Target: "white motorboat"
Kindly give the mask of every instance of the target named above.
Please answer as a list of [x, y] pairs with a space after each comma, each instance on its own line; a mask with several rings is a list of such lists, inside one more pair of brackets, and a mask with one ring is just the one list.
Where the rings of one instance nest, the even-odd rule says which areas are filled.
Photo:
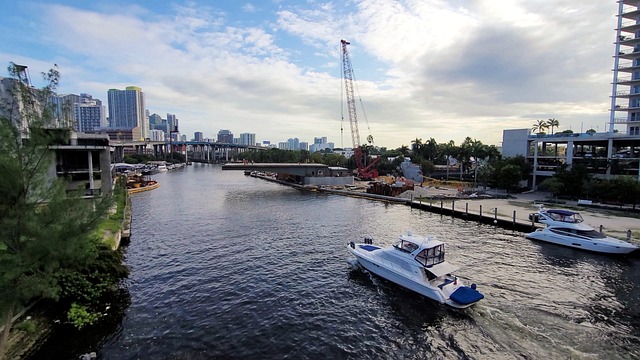
[[371, 238], [365, 238], [363, 243], [350, 242], [347, 246], [348, 250], [357, 258], [359, 264], [367, 270], [374, 274], [441, 303], [457, 308], [467, 308], [485, 297], [476, 289], [476, 285], [466, 286], [453, 274], [458, 268], [444, 260], [445, 251], [444, 243], [429, 236], [425, 237], [413, 235], [410, 231], [400, 237], [394, 245], [383, 248], [373, 245]]
[[538, 212], [529, 214], [529, 219], [546, 225], [547, 226], [526, 235], [527, 238], [596, 252], [612, 254], [627, 254], [637, 249], [638, 246], [625, 241], [607, 236], [600, 232], [585, 224], [582, 216], [577, 212], [559, 209], [546, 209], [541, 206]]

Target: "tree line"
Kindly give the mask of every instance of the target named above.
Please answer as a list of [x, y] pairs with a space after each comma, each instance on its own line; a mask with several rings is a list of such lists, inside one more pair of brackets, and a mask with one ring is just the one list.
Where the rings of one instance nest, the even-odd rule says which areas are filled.
[[[531, 173], [532, 168], [522, 156], [513, 158], [503, 159], [498, 149], [493, 145], [487, 145], [478, 140], [468, 137], [458, 146], [453, 140], [443, 143], [439, 143], [433, 138], [423, 142], [422, 138], [417, 138], [411, 142], [411, 146], [403, 145], [395, 149], [380, 148], [369, 145], [363, 145], [363, 151], [366, 155], [365, 164], [373, 161], [373, 155], [380, 158], [374, 167], [380, 175], [388, 175], [401, 176], [400, 165], [406, 158], [410, 158], [412, 162], [419, 165], [423, 174], [427, 176], [436, 176], [436, 165], [450, 165], [454, 163], [459, 164], [456, 174], [450, 173], [451, 178], [456, 176], [462, 180], [473, 181], [480, 185], [503, 188], [509, 191], [515, 191], [522, 180], [526, 180]], [[327, 149], [312, 153], [306, 150], [284, 150], [272, 148], [264, 151], [250, 151], [240, 154], [240, 159], [261, 163], [275, 162], [288, 163], [305, 163], [310, 162], [355, 169], [356, 165], [353, 157], [348, 158], [337, 152], [342, 149]]]

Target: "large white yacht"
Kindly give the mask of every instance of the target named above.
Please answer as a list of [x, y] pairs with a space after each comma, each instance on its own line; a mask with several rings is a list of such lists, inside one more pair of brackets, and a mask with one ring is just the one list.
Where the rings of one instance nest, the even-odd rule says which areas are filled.
[[533, 239], [596, 252], [612, 254], [627, 254], [637, 249], [637, 245], [619, 239], [613, 238], [595, 230], [591, 227], [585, 224], [582, 216], [578, 213], [570, 210], [554, 209], [546, 209], [541, 206], [538, 212], [529, 215], [530, 220], [544, 224], [547, 226], [526, 235], [527, 238]]
[[347, 247], [351, 254], [355, 256], [362, 267], [374, 274], [441, 303], [457, 308], [466, 308], [483, 299], [484, 295], [476, 290], [476, 285], [466, 286], [453, 274], [458, 268], [444, 260], [445, 252], [444, 243], [429, 236], [425, 237], [413, 235], [410, 231], [400, 236], [394, 245], [383, 248], [372, 245], [372, 239], [365, 238], [364, 243], [350, 242]]

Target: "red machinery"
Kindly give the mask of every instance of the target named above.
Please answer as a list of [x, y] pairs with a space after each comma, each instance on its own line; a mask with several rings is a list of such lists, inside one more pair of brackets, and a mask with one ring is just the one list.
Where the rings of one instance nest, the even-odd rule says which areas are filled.
[[[345, 86], [347, 101], [347, 105], [351, 129], [353, 147], [358, 176], [362, 179], [372, 179], [377, 177], [378, 173], [376, 169], [372, 169], [373, 165], [380, 159], [378, 157], [368, 165], [365, 166], [365, 155], [360, 144], [360, 138], [357, 119], [354, 93], [353, 74], [353, 70], [347, 48], [350, 42], [341, 39], [343, 71]], [[369, 143], [373, 143], [373, 137], [370, 135], [366, 138]]]

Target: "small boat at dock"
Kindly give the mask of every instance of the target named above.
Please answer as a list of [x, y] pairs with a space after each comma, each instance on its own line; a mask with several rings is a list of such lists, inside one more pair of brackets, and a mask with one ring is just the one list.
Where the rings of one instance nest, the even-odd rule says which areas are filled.
[[456, 308], [467, 308], [485, 297], [477, 289], [475, 283], [467, 287], [458, 277], [453, 274], [458, 268], [444, 260], [445, 251], [444, 243], [430, 236], [425, 237], [413, 235], [410, 231], [399, 237], [398, 241], [391, 246], [383, 248], [373, 245], [371, 238], [365, 238], [363, 243], [350, 242], [347, 246], [348, 251], [355, 256], [359, 264], [368, 271], [374, 274], [443, 304]]

